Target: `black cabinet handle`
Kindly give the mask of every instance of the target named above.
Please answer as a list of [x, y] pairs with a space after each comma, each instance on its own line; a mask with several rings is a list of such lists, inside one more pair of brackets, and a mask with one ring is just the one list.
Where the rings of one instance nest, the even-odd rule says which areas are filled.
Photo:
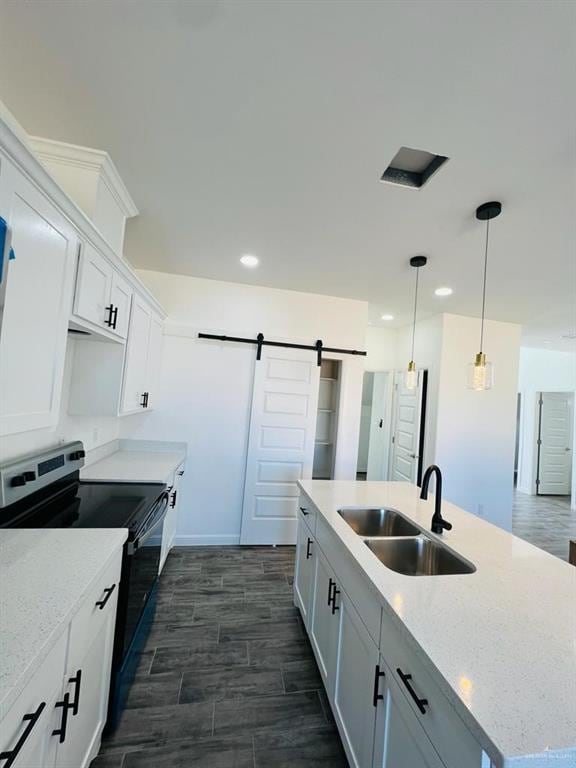
[[148, 404], [149, 392], [146, 392], [142, 393], [141, 398], [142, 398], [141, 405], [143, 408], [147, 408]]
[[12, 750], [4, 751], [0, 753], [0, 760], [7, 760], [3, 768], [10, 768], [13, 764], [22, 748], [27, 740], [41, 715], [46, 705], [46, 702], [41, 702], [34, 713], [25, 714], [22, 719], [22, 722], [27, 722], [26, 727]]
[[309, 513], [307, 509], [303, 507], [300, 507], [300, 510], [304, 516], [307, 516]]
[[426, 714], [426, 708], [429, 704], [428, 700], [424, 698], [419, 698], [410, 683], [413, 675], [403, 673], [401, 669], [397, 668], [396, 670], [399, 676], [410, 695], [416, 704], [421, 714]]
[[311, 553], [310, 548], [313, 542], [313, 540], [309, 538], [307, 540], [306, 559], [308, 559], [311, 557]]
[[112, 323], [111, 327], [115, 330], [117, 325], [118, 311], [118, 307], [114, 307], [113, 311], [111, 314], [111, 323]]
[[174, 490], [171, 495], [171, 498], [170, 507], [173, 508], [176, 506], [177, 492], [177, 490]]
[[184, 474], [184, 470], [179, 471], [178, 474], [177, 472], [178, 476], [183, 476]]
[[379, 682], [381, 677], [385, 677], [385, 672], [381, 671], [380, 665], [376, 665], [375, 670], [374, 684], [373, 693], [373, 706], [376, 708], [379, 700], [383, 700], [384, 696], [379, 693]]
[[329, 578], [328, 591], [328, 599], [327, 603], [329, 607], [330, 606], [332, 601], [332, 589], [336, 587], [336, 585], [335, 581], [331, 578]]
[[111, 585], [113, 586], [104, 589], [104, 596], [102, 600], [96, 601], [95, 606], [99, 607], [100, 610], [103, 610], [109, 599], [113, 593], [116, 587], [116, 584]]
[[340, 594], [340, 590], [336, 588], [336, 583], [334, 583], [334, 586], [332, 596], [332, 614], [333, 616], [338, 609], [339, 611], [339, 606], [336, 605], [336, 596]]
[[66, 737], [68, 717], [68, 711], [70, 708], [69, 693], [66, 693], [62, 701], [60, 702], [56, 702], [55, 707], [62, 707], [62, 718], [60, 728], [52, 731], [52, 736], [59, 736], [59, 743], [64, 743]]
[[109, 327], [113, 327], [113, 325], [114, 305], [110, 303], [105, 309], [105, 311], [109, 313], [108, 318], [104, 320], [104, 324], [108, 326]]
[[71, 706], [72, 708], [72, 715], [75, 716], [78, 714], [79, 708], [80, 692], [82, 671], [78, 670], [75, 676], [71, 677], [68, 682], [75, 685], [74, 698]]

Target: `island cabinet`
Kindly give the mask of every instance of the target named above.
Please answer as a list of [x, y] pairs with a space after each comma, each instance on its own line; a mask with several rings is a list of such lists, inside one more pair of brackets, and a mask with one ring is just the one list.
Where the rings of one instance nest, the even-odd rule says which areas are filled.
[[[294, 602], [300, 609], [351, 768], [484, 768], [490, 764], [477, 741], [430, 675], [423, 660], [407, 642], [389, 608], [384, 609], [369, 581], [347, 553], [334, 531], [304, 495], [299, 504], [310, 514], [299, 516], [294, 593]], [[314, 520], [314, 531], [309, 526], [309, 520]]]
[[121, 549], [119, 549], [89, 588], [85, 599], [67, 627], [62, 631], [34, 674], [16, 700], [6, 711], [0, 711], [0, 759], [4, 768], [86, 768], [98, 752], [103, 728], [106, 720], [118, 592], [121, 569]]

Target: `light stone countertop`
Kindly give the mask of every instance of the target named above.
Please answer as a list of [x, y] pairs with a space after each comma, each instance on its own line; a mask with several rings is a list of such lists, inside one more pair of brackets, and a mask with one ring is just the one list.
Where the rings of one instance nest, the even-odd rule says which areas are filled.
[[0, 719], [10, 708], [80, 607], [94, 581], [122, 546], [127, 537], [127, 529], [6, 529], [0, 531]]
[[342, 507], [394, 507], [429, 532], [435, 497], [430, 493], [428, 501], [419, 500], [419, 489], [409, 483], [305, 480], [298, 483], [346, 547], [381, 598], [382, 607], [390, 615], [465, 722], [497, 766], [521, 768], [543, 764], [574, 768], [576, 764], [576, 568], [448, 502], [442, 502], [442, 514], [454, 527], [439, 538], [477, 567], [474, 574], [435, 576], [404, 576], [385, 567], [337, 513]]
[[80, 470], [80, 479], [112, 482], [169, 483], [175, 470], [185, 461], [186, 455], [185, 444], [150, 441], [119, 440], [108, 444], [88, 455], [87, 465]]

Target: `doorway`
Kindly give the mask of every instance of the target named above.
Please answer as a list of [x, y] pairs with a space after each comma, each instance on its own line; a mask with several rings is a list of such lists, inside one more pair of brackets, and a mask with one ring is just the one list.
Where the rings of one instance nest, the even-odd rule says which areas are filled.
[[546, 495], [567, 496], [571, 494], [572, 486], [574, 403], [574, 392], [540, 392], [538, 399], [538, 413], [536, 447], [536, 495]]
[[420, 371], [418, 387], [409, 391], [404, 385], [402, 372], [397, 371], [371, 372], [367, 371], [364, 375], [357, 472], [357, 480], [391, 480], [421, 483], [425, 432], [427, 385], [427, 371]]

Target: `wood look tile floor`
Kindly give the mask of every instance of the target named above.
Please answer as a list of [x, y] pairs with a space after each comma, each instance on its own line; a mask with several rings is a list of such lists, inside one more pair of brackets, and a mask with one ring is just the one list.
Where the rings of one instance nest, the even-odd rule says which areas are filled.
[[117, 731], [104, 741], [100, 753], [91, 768], [341, 768], [348, 766], [309, 642], [292, 599], [292, 587], [295, 549], [291, 547], [197, 547], [172, 549], [161, 578], [157, 613], [125, 711]]
[[576, 539], [576, 511], [570, 509], [570, 496], [534, 496], [516, 491], [514, 495], [513, 510], [513, 523], [512, 530], [515, 535], [544, 550], [568, 562], [569, 550], [569, 539]]

